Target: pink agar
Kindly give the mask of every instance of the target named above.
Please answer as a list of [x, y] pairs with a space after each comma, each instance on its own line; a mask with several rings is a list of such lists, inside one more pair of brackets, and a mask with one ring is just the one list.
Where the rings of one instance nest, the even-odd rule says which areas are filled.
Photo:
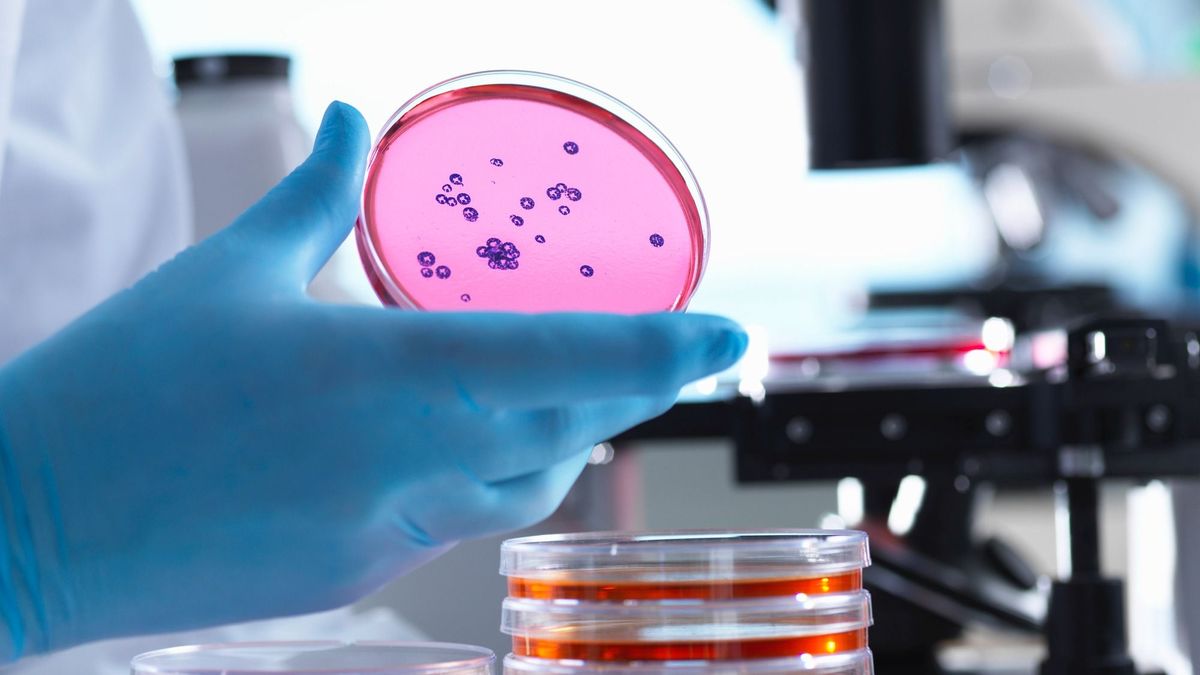
[[452, 90], [424, 100], [396, 120], [379, 140], [367, 171], [362, 215], [357, 232], [360, 252], [377, 293], [385, 303], [428, 310], [555, 311], [594, 311], [636, 313], [684, 309], [699, 280], [705, 258], [706, 234], [702, 208], [677, 165], [656, 143], [621, 118], [598, 105], [566, 93], [531, 85], [485, 84]]

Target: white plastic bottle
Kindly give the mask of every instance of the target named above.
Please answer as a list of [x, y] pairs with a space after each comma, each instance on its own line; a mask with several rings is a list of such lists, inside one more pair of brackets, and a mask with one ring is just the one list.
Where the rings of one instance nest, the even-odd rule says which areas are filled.
[[[194, 241], [199, 241], [224, 228], [306, 158], [311, 148], [313, 135], [298, 122], [289, 82], [290, 58], [278, 55], [229, 54], [176, 58], [174, 77], [179, 91], [177, 110], [185, 140], [193, 190]], [[376, 302], [351, 241], [343, 245], [309, 287], [310, 294], [320, 299], [337, 302]]]
[[304, 159], [311, 145], [311, 135], [301, 127], [296, 117], [288, 78], [291, 60], [285, 56], [237, 54], [181, 58], [175, 60], [175, 81], [179, 89], [178, 112], [185, 139], [193, 189], [195, 241], [201, 240], [227, 225]]

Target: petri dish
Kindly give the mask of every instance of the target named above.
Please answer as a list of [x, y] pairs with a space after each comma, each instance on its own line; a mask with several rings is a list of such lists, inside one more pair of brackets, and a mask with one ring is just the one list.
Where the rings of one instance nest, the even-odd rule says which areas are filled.
[[369, 156], [356, 238], [366, 272], [382, 303], [413, 309], [465, 311], [598, 311], [630, 314], [685, 309], [703, 274], [709, 247], [708, 215], [697, 181], [678, 150], [649, 121], [616, 99], [586, 85], [549, 74], [519, 71], [488, 71], [454, 78], [429, 88], [408, 101], [385, 124]]
[[481, 647], [451, 643], [366, 641], [350, 643], [335, 641], [284, 641], [216, 644], [184, 646], [149, 652], [135, 657], [131, 663], [131, 674], [212, 675], [248, 675], [265, 673], [348, 675], [491, 675], [495, 658], [493, 652]]
[[848, 530], [765, 530], [749, 532], [725, 531], [673, 531], [638, 533], [607, 532], [540, 536], [508, 540], [502, 545], [500, 573], [508, 577], [509, 597], [549, 600], [604, 601], [655, 600], [718, 600], [852, 592], [862, 589], [862, 570], [870, 564], [867, 534]]
[[513, 654], [555, 660], [628, 661], [703, 660], [736, 660], [792, 657], [804, 654], [818, 655], [860, 651], [867, 648], [867, 631], [872, 621], [870, 597], [866, 590], [849, 593], [717, 601], [627, 601], [616, 603], [590, 603], [571, 600], [536, 600], [507, 597], [503, 604], [501, 631], [513, 637]]
[[873, 675], [873, 658], [869, 649], [841, 654], [818, 656], [807, 655], [777, 659], [764, 659], [745, 661], [679, 661], [663, 663], [638, 662], [634, 663], [575, 662], [550, 660], [510, 655], [504, 659], [504, 673], [514, 675], [664, 675], [668, 673], [685, 675]]

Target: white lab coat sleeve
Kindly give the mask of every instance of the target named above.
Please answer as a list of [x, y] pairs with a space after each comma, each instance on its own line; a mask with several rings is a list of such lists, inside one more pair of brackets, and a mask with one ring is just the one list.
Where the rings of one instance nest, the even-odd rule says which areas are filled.
[[20, 40], [20, 29], [25, 0], [0, 0], [0, 182], [3, 178], [5, 141], [7, 137], [12, 103], [15, 66]]
[[181, 135], [163, 80], [155, 72], [136, 16], [125, 0], [0, 0], [0, 74], [0, 97], [2, 116], [3, 173], [0, 177], [0, 351], [0, 364], [39, 342], [98, 303], [136, 281], [184, 247], [190, 238], [190, 194]]

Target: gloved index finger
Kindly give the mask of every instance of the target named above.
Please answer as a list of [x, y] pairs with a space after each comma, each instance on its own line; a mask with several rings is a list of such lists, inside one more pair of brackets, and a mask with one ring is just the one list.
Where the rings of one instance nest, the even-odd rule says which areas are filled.
[[543, 407], [618, 396], [673, 396], [684, 384], [733, 366], [742, 355], [748, 342], [745, 332], [735, 323], [722, 317], [692, 314], [657, 314], [634, 316], [599, 314], [416, 314], [386, 312], [378, 326], [394, 341], [399, 363], [407, 362], [404, 356], [420, 355], [429, 375], [451, 369], [463, 396], [482, 406], [507, 407]]

